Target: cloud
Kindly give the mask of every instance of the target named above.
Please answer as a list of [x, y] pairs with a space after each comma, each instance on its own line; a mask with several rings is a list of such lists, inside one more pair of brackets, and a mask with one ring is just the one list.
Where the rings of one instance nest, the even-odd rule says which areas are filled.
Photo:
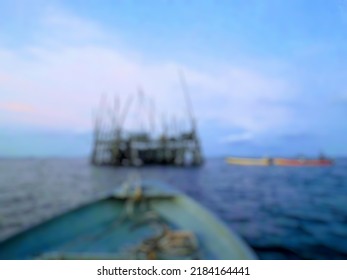
[[[111, 45], [117, 39], [96, 23], [70, 14], [62, 10], [49, 9], [43, 17], [38, 19], [41, 28], [33, 34], [38, 38], [35, 43], [23, 45], [20, 49], [12, 50], [0, 46], [0, 89], [2, 93], [0, 97], [1, 104], [7, 104], [5, 112], [0, 112], [1, 120], [15, 124], [26, 124], [88, 131], [91, 127], [91, 111], [98, 105], [101, 93], [107, 93], [110, 102], [114, 103], [112, 96], [117, 93], [124, 101], [128, 95], [135, 94], [139, 85], [156, 102], [155, 112], [158, 117], [166, 116], [167, 120], [176, 114], [182, 125], [187, 126], [186, 115], [186, 106], [177, 74], [178, 68], [184, 72], [194, 105], [194, 110], [200, 122], [212, 121], [231, 126], [239, 127], [249, 132], [242, 137], [273, 130], [291, 122], [291, 111], [283, 102], [295, 97], [295, 87], [285, 79], [250, 67], [240, 67], [236, 65], [210, 65], [207, 70], [197, 69], [180, 61], [169, 58], [165, 61], [148, 60], [140, 48], [131, 50]], [[139, 110], [137, 105], [133, 103], [132, 111], [127, 120], [127, 126], [138, 127], [139, 119], [146, 119], [150, 113]], [[21, 113], [29, 109], [41, 108], [30, 112], [30, 118]], [[157, 127], [163, 125], [157, 122]], [[236, 137], [228, 139], [235, 141]]]
[[48, 6], [40, 19], [38, 20], [41, 27], [35, 35], [41, 43], [45, 43], [52, 46], [58, 45], [75, 44], [80, 44], [89, 42], [93, 40], [95, 42], [102, 41], [106, 39], [110, 39], [108, 35], [99, 24], [76, 16], [61, 8]]
[[314, 133], [306, 131], [293, 131], [295, 132], [291, 132], [285, 133], [279, 136], [280, 139], [286, 141], [290, 142], [297, 141], [313, 141], [311, 140], [318, 136]]
[[32, 106], [28, 104], [20, 103], [0, 103], [0, 110], [4, 110], [13, 113], [34, 113], [38, 111]]
[[236, 144], [240, 143], [249, 142], [254, 139], [254, 135], [252, 133], [248, 132], [243, 132], [245, 133], [237, 134], [232, 134], [222, 138], [220, 142], [223, 143], [232, 144]]

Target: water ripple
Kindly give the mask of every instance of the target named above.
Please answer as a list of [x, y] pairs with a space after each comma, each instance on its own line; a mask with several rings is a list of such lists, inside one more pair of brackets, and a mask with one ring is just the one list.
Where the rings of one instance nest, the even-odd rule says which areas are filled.
[[[335, 166], [323, 168], [241, 167], [226, 165], [222, 159], [209, 160], [202, 168], [143, 168], [137, 170], [143, 178], [163, 180], [175, 186], [207, 207], [218, 216], [232, 229], [241, 235], [256, 251], [262, 259], [347, 259], [347, 160], [339, 160]], [[21, 160], [0, 160], [0, 240], [17, 232], [84, 203], [93, 200], [100, 195], [113, 189], [121, 183], [135, 169], [125, 168], [101, 168], [90, 166], [87, 160], [45, 159], [25, 159]]]

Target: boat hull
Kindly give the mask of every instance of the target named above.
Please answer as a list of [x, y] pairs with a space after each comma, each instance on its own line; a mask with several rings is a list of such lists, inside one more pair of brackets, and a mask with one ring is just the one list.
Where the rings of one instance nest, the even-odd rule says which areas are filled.
[[329, 166], [333, 164], [333, 161], [326, 159], [294, 159], [276, 158], [278, 159], [274, 159], [274, 165], [283, 166]]
[[226, 159], [227, 163], [232, 165], [251, 166], [328, 166], [333, 165], [333, 161], [329, 159], [300, 159], [278, 158], [240, 158], [230, 157]]
[[227, 163], [233, 165], [252, 166], [267, 166], [271, 165], [271, 160], [267, 158], [240, 158], [230, 157], [226, 159], [226, 161]]
[[[118, 192], [59, 216], [16, 235], [0, 243], [0, 259], [255, 259], [254, 253], [243, 241], [217, 218], [207, 210], [188, 197], [176, 191], [159, 191], [153, 190], [142, 196], [142, 203], [137, 203], [123, 191]], [[158, 236], [158, 226], [161, 222], [173, 232], [179, 232], [181, 236], [194, 236], [198, 245], [194, 253], [176, 254], [167, 253], [145, 254], [138, 250], [142, 246], [147, 244], [148, 240], [153, 240], [152, 236]], [[151, 206], [146, 215], [141, 215], [143, 207]], [[150, 223], [154, 215], [160, 223]]]

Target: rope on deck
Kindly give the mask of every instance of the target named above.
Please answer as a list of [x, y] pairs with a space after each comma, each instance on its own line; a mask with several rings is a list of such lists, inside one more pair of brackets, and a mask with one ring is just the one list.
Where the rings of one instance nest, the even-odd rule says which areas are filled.
[[[121, 220], [130, 219], [136, 222], [131, 229], [136, 229], [142, 226], [150, 225], [156, 228], [158, 233], [144, 240], [133, 249], [136, 258], [146, 259], [175, 258], [188, 258], [197, 259], [199, 258], [198, 245], [197, 239], [194, 233], [190, 231], [175, 230], [171, 229], [167, 223], [161, 219], [159, 214], [150, 208], [149, 202], [142, 187], [140, 176], [136, 175], [124, 184], [128, 195], [128, 199], [125, 203], [125, 214], [121, 215]], [[139, 211], [135, 213], [136, 206], [138, 206]], [[133, 193], [129, 193], [132, 187]]]
[[182, 258], [199, 259], [198, 244], [197, 239], [194, 233], [190, 231], [181, 231], [169, 229], [167, 225], [164, 225], [162, 231], [159, 235], [151, 237], [142, 241], [142, 243], [135, 248], [135, 252], [138, 257], [148, 259]]
[[[150, 207], [150, 198], [146, 198], [146, 195], [141, 183], [140, 176], [134, 176], [123, 184], [126, 194], [126, 199], [124, 208], [119, 217], [112, 222], [104, 229], [100, 232], [93, 234], [88, 234], [85, 236], [81, 236], [67, 243], [58, 249], [65, 251], [81, 242], [86, 242], [91, 243], [97, 241], [123, 223], [130, 221], [132, 224], [129, 230], [136, 230], [144, 226], [150, 226], [154, 228], [154, 234], [150, 237], [141, 241], [141, 243], [122, 252], [118, 252], [112, 257], [123, 256], [123, 259], [180, 259], [184, 258], [189, 259], [200, 259], [199, 248], [197, 238], [194, 233], [190, 231], [176, 230], [171, 229], [167, 223], [163, 220], [159, 214]], [[44, 258], [49, 256], [41, 255], [38, 258]], [[59, 257], [58, 253], [52, 256]], [[70, 254], [66, 253], [66, 257]], [[62, 253], [61, 257], [65, 256]]]

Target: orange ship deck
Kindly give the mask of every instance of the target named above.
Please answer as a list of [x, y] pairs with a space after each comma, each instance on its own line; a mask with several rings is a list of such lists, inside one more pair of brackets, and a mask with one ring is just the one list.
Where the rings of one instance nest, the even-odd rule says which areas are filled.
[[328, 166], [333, 164], [333, 161], [328, 159], [291, 159], [279, 158], [275, 158], [273, 161], [274, 165], [285, 166]]

